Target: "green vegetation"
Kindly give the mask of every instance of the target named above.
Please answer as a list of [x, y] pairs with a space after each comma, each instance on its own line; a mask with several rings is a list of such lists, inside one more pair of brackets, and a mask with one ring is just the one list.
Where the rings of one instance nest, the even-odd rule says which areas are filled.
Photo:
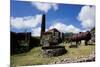
[[74, 34], [75, 33], [70, 32], [70, 33], [67, 32], [63, 34], [65, 35], [63, 36], [68, 37]]
[[95, 26], [92, 30], [91, 28], [91, 31], [95, 32]]
[[77, 48], [69, 48], [69, 46], [68, 48], [69, 44], [63, 43], [59, 45], [64, 45], [68, 51], [69, 52], [61, 56], [53, 57], [44, 57], [42, 56], [41, 47], [36, 47], [29, 51], [30, 52], [20, 54], [12, 55], [11, 58], [11, 66], [14, 67], [19, 66], [34, 65], [46, 64], [50, 64], [56, 61], [62, 60], [68, 58], [68, 57], [73, 58], [75, 58], [79, 56], [86, 56], [90, 55], [92, 51], [95, 51], [95, 45], [92, 45], [84, 46], [84, 44], [82, 44]]

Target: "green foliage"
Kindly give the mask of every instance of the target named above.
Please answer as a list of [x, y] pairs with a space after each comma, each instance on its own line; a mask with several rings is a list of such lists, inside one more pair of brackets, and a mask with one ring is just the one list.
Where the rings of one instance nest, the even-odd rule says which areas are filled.
[[64, 36], [67, 37], [68, 37], [74, 34], [75, 33], [70, 33], [72, 32], [68, 33], [64, 33]]
[[34, 47], [40, 46], [40, 37], [31, 37], [30, 41], [29, 45], [30, 43], [30, 49]]
[[95, 34], [95, 26], [92, 30], [91, 28], [91, 32], [94, 32]]

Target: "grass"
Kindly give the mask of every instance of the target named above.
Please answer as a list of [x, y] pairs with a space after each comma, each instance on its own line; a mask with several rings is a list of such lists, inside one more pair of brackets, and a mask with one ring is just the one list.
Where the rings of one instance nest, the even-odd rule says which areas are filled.
[[48, 64], [53, 63], [53, 62], [62, 60], [69, 57], [71, 58], [75, 58], [79, 56], [86, 56], [91, 55], [89, 54], [93, 51], [95, 51], [95, 45], [89, 45], [87, 46], [81, 45], [77, 48], [71, 48], [67, 47], [70, 45], [68, 44], [61, 44], [59, 45], [64, 45], [65, 47], [68, 51], [69, 52], [61, 56], [55, 57], [44, 57], [42, 56], [41, 47], [36, 47], [29, 51], [30, 52], [20, 54], [12, 55], [11, 58], [11, 67], [21, 66], [34, 65]]

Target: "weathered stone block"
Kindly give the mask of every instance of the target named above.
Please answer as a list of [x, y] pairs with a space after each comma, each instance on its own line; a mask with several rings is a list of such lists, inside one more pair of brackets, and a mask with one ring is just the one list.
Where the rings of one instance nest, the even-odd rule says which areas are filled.
[[67, 52], [67, 51], [64, 46], [49, 46], [47, 47], [42, 47], [43, 56], [49, 57], [54, 56], [59, 56]]

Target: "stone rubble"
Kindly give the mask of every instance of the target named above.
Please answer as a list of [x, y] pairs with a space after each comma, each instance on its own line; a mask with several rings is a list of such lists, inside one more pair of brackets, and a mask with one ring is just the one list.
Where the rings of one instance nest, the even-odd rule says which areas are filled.
[[66, 58], [62, 60], [56, 61], [50, 64], [60, 64], [71, 63], [75, 63], [86, 62], [90, 62], [95, 61], [95, 52], [93, 52], [88, 56], [80, 56], [73, 59], [71, 58]]

